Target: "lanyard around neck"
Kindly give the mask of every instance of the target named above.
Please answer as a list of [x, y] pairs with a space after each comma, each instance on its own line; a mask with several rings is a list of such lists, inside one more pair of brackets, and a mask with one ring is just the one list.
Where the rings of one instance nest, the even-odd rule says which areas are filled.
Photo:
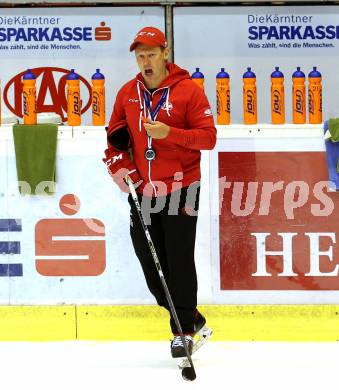
[[161, 107], [165, 102], [167, 97], [168, 91], [168, 89], [165, 89], [163, 92], [161, 97], [154, 110], [152, 110], [151, 103], [148, 93], [145, 91], [143, 91], [144, 99], [146, 106], [152, 121], [155, 121]]

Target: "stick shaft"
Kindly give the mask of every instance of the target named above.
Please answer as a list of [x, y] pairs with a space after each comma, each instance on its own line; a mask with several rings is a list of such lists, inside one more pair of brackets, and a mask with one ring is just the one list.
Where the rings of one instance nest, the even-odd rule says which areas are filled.
[[153, 242], [143, 216], [139, 200], [134, 187], [132, 180], [126, 175], [126, 181], [129, 187], [130, 191], [132, 197], [138, 213], [139, 218], [143, 228], [148, 244], [150, 250], [156, 267], [164, 290], [170, 309], [173, 318], [184, 346], [186, 355], [192, 369], [194, 370], [194, 366], [189, 352], [186, 344], [182, 330], [171, 296], [166, 282], [163, 273], [160, 262], [157, 255]]

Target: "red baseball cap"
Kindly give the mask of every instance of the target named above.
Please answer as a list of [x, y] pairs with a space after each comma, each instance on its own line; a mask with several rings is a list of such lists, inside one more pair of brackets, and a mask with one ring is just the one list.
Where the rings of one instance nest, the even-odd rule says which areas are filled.
[[167, 43], [166, 38], [163, 32], [158, 29], [154, 27], [145, 27], [139, 31], [135, 37], [133, 42], [130, 47], [130, 51], [133, 51], [139, 43], [144, 44], [150, 46], [160, 46], [164, 48], [168, 47], [167, 46]]

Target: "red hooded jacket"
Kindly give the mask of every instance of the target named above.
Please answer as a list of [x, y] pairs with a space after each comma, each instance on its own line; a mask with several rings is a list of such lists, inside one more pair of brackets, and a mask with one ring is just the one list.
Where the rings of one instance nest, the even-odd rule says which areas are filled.
[[[148, 196], [155, 196], [166, 195], [174, 190], [172, 184], [178, 180], [182, 182], [183, 188], [200, 179], [200, 149], [212, 150], [216, 142], [216, 131], [210, 106], [203, 90], [192, 81], [188, 72], [172, 63], [167, 63], [169, 74], [155, 91], [151, 94], [146, 87], [141, 73], [127, 83], [119, 90], [107, 131], [108, 147], [105, 152], [107, 156], [104, 160], [111, 174], [117, 178], [118, 172], [128, 173], [135, 183], [142, 180], [142, 184], [138, 187], [137, 191]], [[153, 111], [167, 89], [167, 94], [155, 120], [162, 122], [170, 126], [170, 131], [167, 137], [163, 139], [152, 139], [152, 147], [157, 155], [153, 161], [146, 160], [145, 152], [148, 147], [148, 138], [142, 122], [142, 116], [149, 117], [144, 93], [148, 97]], [[133, 162], [127, 149], [132, 148]]]

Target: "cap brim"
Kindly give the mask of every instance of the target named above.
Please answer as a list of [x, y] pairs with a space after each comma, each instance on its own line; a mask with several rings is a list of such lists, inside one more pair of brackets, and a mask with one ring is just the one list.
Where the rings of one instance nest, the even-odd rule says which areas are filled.
[[134, 50], [138, 44], [144, 44], [148, 46], [155, 47], [157, 46], [164, 47], [162, 44], [158, 43], [151, 43], [147, 37], [144, 38], [140, 37], [132, 43], [130, 47], [130, 52]]

